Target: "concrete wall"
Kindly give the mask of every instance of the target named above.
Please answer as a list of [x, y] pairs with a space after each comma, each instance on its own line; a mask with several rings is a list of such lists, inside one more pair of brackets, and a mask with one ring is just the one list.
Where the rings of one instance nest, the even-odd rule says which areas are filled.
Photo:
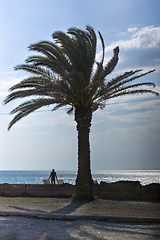
[[[160, 201], [160, 184], [156, 183], [153, 183], [145, 186], [141, 186], [141, 184], [137, 181], [118, 181], [120, 182], [111, 183], [101, 182], [99, 185], [98, 183], [94, 184], [95, 197], [96, 196], [100, 196], [98, 197], [106, 199], [123, 200], [127, 200], [150, 201]], [[8, 184], [4, 183], [6, 184], [0, 184], [0, 196], [18, 197], [22, 196], [35, 197], [72, 197], [75, 193], [75, 185], [73, 185], [65, 183], [61, 185], [41, 184]]]
[[160, 184], [156, 183], [154, 183], [147, 185], [143, 186], [137, 181], [118, 181], [120, 182], [110, 183], [102, 182], [100, 183], [99, 192], [99, 196], [102, 198], [111, 199], [130, 200], [149, 201], [160, 201]]
[[21, 196], [25, 195], [25, 191], [26, 185], [24, 184], [11, 184], [3, 183], [5, 184], [0, 184], [0, 195], [5, 196]]
[[6, 196], [10, 197], [11, 196], [16, 197], [20, 196], [39, 197], [70, 197], [74, 195], [75, 191], [75, 186], [67, 183], [61, 185], [43, 184], [8, 184], [4, 183], [6, 184], [0, 184], [0, 196]]
[[56, 185], [48, 184], [44, 185], [40, 184], [34, 184], [36, 185], [31, 184], [27, 184], [26, 187], [26, 191], [25, 195], [27, 196], [44, 197], [42, 196], [49, 197], [70, 197], [74, 195], [75, 191], [75, 185], [72, 185], [70, 184], [65, 183], [61, 185]]
[[145, 186], [141, 186], [141, 200], [143, 200], [147, 199], [149, 201], [160, 201], [160, 184], [156, 183], [153, 183]]
[[140, 199], [140, 195], [141, 187], [140, 183], [137, 181], [118, 181], [120, 182], [111, 183], [101, 182], [100, 185], [100, 194], [99, 194], [101, 198], [106, 198], [117, 199], [117, 196], [119, 200], [123, 199], [129, 199], [136, 200]]

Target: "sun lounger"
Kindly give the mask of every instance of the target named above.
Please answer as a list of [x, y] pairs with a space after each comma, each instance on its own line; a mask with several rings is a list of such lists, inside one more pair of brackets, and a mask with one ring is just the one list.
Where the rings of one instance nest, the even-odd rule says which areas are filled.
[[57, 178], [57, 183], [58, 185], [62, 185], [64, 183], [63, 180], [58, 180]]
[[50, 184], [50, 182], [47, 178], [47, 180], [44, 179], [42, 180], [44, 184]]

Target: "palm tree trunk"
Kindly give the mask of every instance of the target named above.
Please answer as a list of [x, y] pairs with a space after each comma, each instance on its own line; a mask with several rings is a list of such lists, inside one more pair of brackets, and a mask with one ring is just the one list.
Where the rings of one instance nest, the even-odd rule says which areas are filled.
[[91, 123], [92, 117], [92, 110], [89, 108], [84, 107], [80, 107], [75, 109], [75, 121], [77, 122], [78, 140], [78, 172], [76, 182], [76, 193], [75, 198], [82, 199], [93, 199], [94, 197], [93, 183], [90, 166], [90, 149], [89, 136]]

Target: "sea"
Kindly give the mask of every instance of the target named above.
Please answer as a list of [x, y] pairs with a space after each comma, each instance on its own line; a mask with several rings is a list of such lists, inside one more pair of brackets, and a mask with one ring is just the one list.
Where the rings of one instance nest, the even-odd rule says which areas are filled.
[[[147, 185], [153, 183], [160, 183], [160, 170], [117, 170], [93, 170], [92, 173], [92, 178], [99, 183], [102, 181], [109, 183], [111, 183], [119, 181], [139, 181], [141, 185]], [[35, 170], [29, 171], [31, 170], [23, 171], [22, 170], [16, 171], [12, 170], [12, 171], [3, 170], [1, 171], [0, 172], [0, 183], [19, 184], [43, 184], [43, 179], [47, 179], [50, 175], [50, 171], [44, 170], [46, 171], [37, 170], [36, 172]], [[58, 179], [63, 179], [64, 183], [75, 184], [77, 173], [77, 171], [56, 171]]]

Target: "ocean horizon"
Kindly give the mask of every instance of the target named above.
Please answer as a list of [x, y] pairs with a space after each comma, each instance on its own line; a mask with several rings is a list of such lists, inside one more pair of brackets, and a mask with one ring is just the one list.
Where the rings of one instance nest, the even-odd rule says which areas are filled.
[[[102, 181], [109, 183], [120, 181], [139, 181], [141, 185], [147, 185], [153, 183], [160, 183], [160, 170], [92, 170], [92, 176], [93, 180], [95, 180], [100, 184], [101, 180]], [[47, 179], [48, 178], [50, 174], [50, 170], [1, 170], [0, 173], [0, 183], [19, 184], [43, 184], [43, 179]], [[63, 179], [64, 183], [75, 184], [77, 173], [77, 171], [62, 171], [58, 170], [56, 171], [58, 179]]]

